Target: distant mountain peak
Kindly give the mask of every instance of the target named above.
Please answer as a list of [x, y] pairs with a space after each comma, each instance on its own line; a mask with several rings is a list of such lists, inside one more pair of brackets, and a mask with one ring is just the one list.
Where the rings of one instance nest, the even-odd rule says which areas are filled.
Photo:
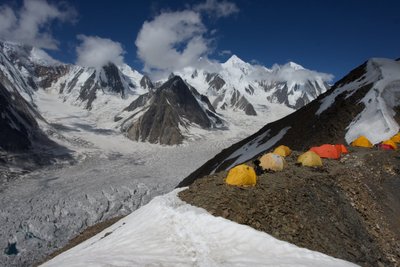
[[293, 69], [298, 70], [302, 70], [306, 69], [302, 66], [294, 62], [291, 61], [289, 62], [283, 66], [287, 66]]
[[212, 107], [207, 97], [199, 94], [194, 88], [188, 86], [180, 76], [175, 75], [163, 84], [153, 92], [142, 95], [131, 103], [124, 111], [130, 112], [127, 118], [123, 123], [121, 128], [126, 132], [129, 139], [140, 141], [145, 141], [167, 145], [174, 145], [182, 143], [185, 138], [184, 134], [188, 131], [188, 127], [195, 125], [204, 129], [208, 129], [217, 127], [223, 123]]
[[247, 63], [241, 59], [236, 55], [235, 54], [231, 56], [224, 64], [234, 65], [238, 65], [249, 64]]

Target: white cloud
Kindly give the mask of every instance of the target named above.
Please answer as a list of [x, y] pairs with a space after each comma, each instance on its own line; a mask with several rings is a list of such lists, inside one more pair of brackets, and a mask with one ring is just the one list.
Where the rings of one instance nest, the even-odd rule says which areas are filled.
[[210, 0], [206, 0], [206, 2], [197, 5], [193, 8], [195, 11], [207, 13], [208, 15], [217, 17], [218, 18], [223, 17], [227, 17], [231, 15], [239, 12], [239, 9], [236, 4], [231, 2], [225, 1]]
[[[333, 80], [334, 76], [330, 74], [318, 72], [316, 71], [305, 69], [302, 67], [296, 64], [291, 62], [286, 64], [282, 66], [274, 65], [272, 69], [275, 76], [276, 80], [281, 81], [285, 81], [292, 80], [300, 82], [305, 82], [310, 79], [320, 79], [323, 81], [329, 82]], [[294, 67], [292, 66], [295, 65]]]
[[202, 35], [207, 31], [201, 20], [200, 14], [193, 11], [185, 10], [186, 11], [162, 13], [153, 20], [144, 22], [135, 42], [137, 49], [138, 56], [145, 64], [145, 71], [160, 70], [173, 71], [196, 63], [199, 58], [207, 54], [209, 47], [209, 41]]
[[251, 73], [249, 73], [249, 78], [256, 80], [264, 80], [280, 82], [285, 81], [294, 81], [298, 83], [305, 83], [309, 80], [313, 80], [318, 79], [325, 82], [329, 82], [333, 80], [334, 76], [331, 74], [324, 73], [306, 69], [299, 65], [290, 61], [289, 63], [282, 65], [274, 64], [271, 69], [269, 69], [261, 65], [253, 65]]
[[9, 6], [5, 5], [0, 6], [0, 39], [17, 42], [41, 48], [52, 49], [57, 49], [58, 45], [58, 41], [54, 39], [50, 31], [49, 26], [52, 21], [57, 20], [64, 22], [67, 21], [73, 21], [76, 16], [76, 12], [74, 8], [66, 6], [63, 7], [48, 3], [44, 0], [25, 0], [20, 10], [14, 11]]
[[232, 55], [232, 54], [231, 50], [221, 50], [219, 53], [220, 56], [227, 56]]
[[82, 42], [76, 49], [77, 55], [77, 59], [76, 64], [81, 66], [92, 67], [101, 67], [111, 62], [117, 65], [123, 65], [124, 61], [123, 55], [125, 52], [120, 43], [112, 41], [112, 40], [95, 36], [78, 35], [77, 38]]
[[196, 66], [199, 62], [199, 58], [205, 58], [212, 52], [212, 39], [207, 37], [214, 34], [217, 30], [212, 30], [211, 35], [202, 21], [202, 14], [214, 15], [218, 18], [228, 16], [239, 11], [236, 4], [226, 1], [206, 0], [206, 2], [190, 7], [187, 6], [186, 10], [174, 12], [164, 12], [157, 16], [153, 20], [144, 22], [135, 42], [137, 49], [137, 55], [144, 63], [144, 71], [148, 72], [159, 73], [163, 72], [168, 73], [189, 66]]

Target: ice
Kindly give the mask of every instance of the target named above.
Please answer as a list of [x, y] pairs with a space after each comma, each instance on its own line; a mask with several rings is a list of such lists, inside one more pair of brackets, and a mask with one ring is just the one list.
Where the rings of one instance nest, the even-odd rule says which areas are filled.
[[183, 189], [177, 189], [166, 195], [157, 197], [151, 202], [90, 239], [54, 258], [41, 266], [165, 266], [305, 266], [344, 266], [357, 266], [351, 263], [328, 256], [321, 253], [308, 250], [276, 239], [265, 233], [257, 231], [250, 227], [238, 224], [220, 217], [214, 217], [204, 210], [187, 204], [177, 197], [177, 193]]

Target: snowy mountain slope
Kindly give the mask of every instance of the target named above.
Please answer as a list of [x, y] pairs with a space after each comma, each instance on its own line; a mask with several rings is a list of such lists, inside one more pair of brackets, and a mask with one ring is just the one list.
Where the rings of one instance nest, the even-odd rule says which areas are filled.
[[295, 63], [290, 62], [282, 66], [274, 65], [272, 69], [256, 65], [252, 65], [243, 61], [235, 55], [234, 55], [224, 63], [220, 64], [201, 59], [199, 64], [205, 67], [199, 68], [188, 67], [176, 73], [182, 76], [187, 82], [195, 87], [199, 92], [208, 96], [217, 110], [229, 108], [235, 110], [242, 110], [248, 115], [255, 115], [259, 112], [263, 112], [266, 106], [272, 103], [276, 103], [283, 104], [292, 109], [297, 109], [309, 103], [319, 95], [329, 89], [327, 82], [332, 78], [329, 75], [308, 70]]
[[391, 137], [399, 131], [400, 119], [400, 62], [388, 59], [371, 59], [352, 71], [346, 76], [335, 84], [332, 89], [320, 96], [310, 104], [291, 114], [277, 121], [268, 124], [255, 134], [226, 149], [193, 173], [182, 182], [179, 186], [186, 186], [190, 184], [196, 179], [216, 171], [224, 170], [236, 164], [248, 161], [278, 145], [283, 144], [300, 151], [309, 149], [309, 147], [326, 143], [349, 143], [359, 136], [364, 135], [376, 144]]
[[[35, 48], [6, 42], [0, 44], [3, 55], [9, 59], [13, 65], [17, 66], [21, 79], [15, 83], [20, 93], [34, 104], [32, 97], [39, 88], [59, 95], [67, 103], [93, 111], [98, 128], [120, 128], [124, 132], [131, 130], [128, 134], [133, 140], [146, 140], [149, 134], [148, 127], [143, 127], [143, 122], [137, 123], [137, 118], [144, 114], [134, 114], [139, 110], [127, 112], [127, 107], [137, 99], [136, 103], [146, 98], [149, 92], [155, 92], [161, 85], [159, 81], [153, 83], [147, 76], [143, 75], [126, 65], [118, 66], [111, 63], [97, 68], [76, 66], [61, 63], [53, 59], [43, 51]], [[215, 125], [220, 123], [222, 114], [228, 115], [225, 119], [229, 118], [225, 126], [230, 127], [234, 124], [239, 125], [244, 123], [237, 120], [243, 116], [234, 116], [236, 110], [242, 110], [244, 114], [254, 116], [261, 113], [267, 122], [293, 112], [293, 106], [290, 101], [305, 103], [317, 95], [320, 91], [304, 91], [299, 82], [304, 75], [297, 74], [305, 70], [301, 66], [290, 63], [285, 67], [281, 67], [270, 70], [264, 67], [250, 65], [234, 56], [225, 63], [197, 70], [188, 67], [182, 71], [192, 92], [198, 91], [197, 100], [191, 102], [196, 105], [200, 104], [201, 108], [196, 108], [199, 114], [205, 113], [213, 121], [211, 126], [200, 125], [200, 127], [212, 129]], [[197, 131], [195, 127], [188, 127], [185, 116], [181, 118], [170, 120], [165, 126], [175, 125], [162, 133], [167, 135], [164, 140], [170, 139], [171, 134], [179, 137], [171, 143], [181, 143], [183, 136], [192, 135]], [[291, 82], [290, 88], [297, 92], [289, 99], [274, 99], [274, 93], [287, 91], [277, 90], [275, 84], [280, 76], [298, 77]], [[135, 131], [130, 127], [135, 121], [142, 134]], [[161, 141], [156, 138], [151, 138], [151, 142], [168, 143], [171, 141]], [[324, 77], [320, 76], [319, 80], [314, 82], [323, 86]], [[281, 74], [288, 72], [288, 67], [294, 74]], [[259, 119], [253, 118], [254, 123], [260, 123]], [[157, 130], [157, 135], [161, 132]]]
[[[8, 58], [12, 64], [16, 66], [24, 78], [24, 81], [19, 81], [18, 84], [22, 84], [26, 83], [30, 89], [23, 88], [28, 92], [40, 89], [51, 90], [59, 92], [65, 100], [72, 104], [81, 106], [87, 109], [93, 109], [93, 102], [97, 102], [97, 98], [103, 98], [108, 95], [109, 101], [120, 98], [124, 99], [130, 96], [135, 96], [147, 92], [147, 88], [141, 88], [140, 83], [143, 75], [132, 69], [128, 65], [124, 64], [120, 66], [110, 63], [98, 68], [92, 67], [84, 67], [64, 64], [53, 59], [44, 51], [33, 47], [6, 42], [0, 42], [0, 50], [4, 56]], [[100, 106], [104, 105], [104, 101], [98, 105]]]
[[357, 266], [351, 263], [330, 257], [320, 253], [297, 247], [288, 243], [278, 240], [267, 234], [222, 218], [212, 216], [204, 210], [187, 204], [176, 197], [179, 190], [175, 190], [169, 194], [157, 197], [148, 204], [86, 241], [54, 258], [41, 266], [98, 266], [102, 265], [135, 266], [289, 266]]
[[135, 100], [121, 113], [117, 115], [117, 120], [121, 120], [121, 127], [127, 134], [128, 138], [135, 140], [146, 141], [153, 143], [172, 145], [182, 143], [184, 136], [189, 131], [189, 127], [195, 125], [201, 128], [206, 129], [221, 127], [223, 126], [223, 121], [216, 113], [206, 96], [199, 94], [196, 89], [189, 86], [178, 76], [174, 76], [158, 88], [140, 96]]

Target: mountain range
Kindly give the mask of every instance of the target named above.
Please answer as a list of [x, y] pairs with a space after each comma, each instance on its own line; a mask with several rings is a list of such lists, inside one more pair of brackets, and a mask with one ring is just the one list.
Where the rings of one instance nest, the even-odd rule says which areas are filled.
[[[0, 46], [1, 64], [1, 82], [3, 87], [23, 97], [19, 102], [12, 105], [15, 109], [28, 109], [21, 107], [29, 105], [31, 110], [23, 116], [29, 119], [31, 126], [24, 129], [11, 126], [20, 124], [29, 125], [18, 117], [9, 116], [1, 122], [14, 130], [21, 131], [20, 135], [24, 137], [25, 148], [29, 147], [37, 127], [34, 120], [44, 121], [35, 107], [35, 91], [40, 90], [56, 94], [66, 102], [90, 111], [98, 117], [99, 126], [120, 130], [131, 140], [170, 145], [181, 144], [194, 129], [228, 129], [237, 113], [245, 115], [251, 120], [251, 116], [270, 116], [275, 113], [286, 115], [308, 103], [329, 88], [327, 82], [328, 78], [316, 72], [307, 70], [292, 62], [282, 66], [275, 65], [272, 69], [247, 63], [234, 55], [223, 64], [201, 59], [198, 68], [188, 67], [171, 75], [167, 80], [154, 81], [125, 64], [118, 66], [110, 62], [102, 67], [85, 67], [62, 63], [52, 58], [44, 51], [33, 47], [6, 42], [1, 42]], [[3, 149], [10, 149], [14, 147], [0, 144]], [[10, 100], [2, 100], [11, 104]]]

